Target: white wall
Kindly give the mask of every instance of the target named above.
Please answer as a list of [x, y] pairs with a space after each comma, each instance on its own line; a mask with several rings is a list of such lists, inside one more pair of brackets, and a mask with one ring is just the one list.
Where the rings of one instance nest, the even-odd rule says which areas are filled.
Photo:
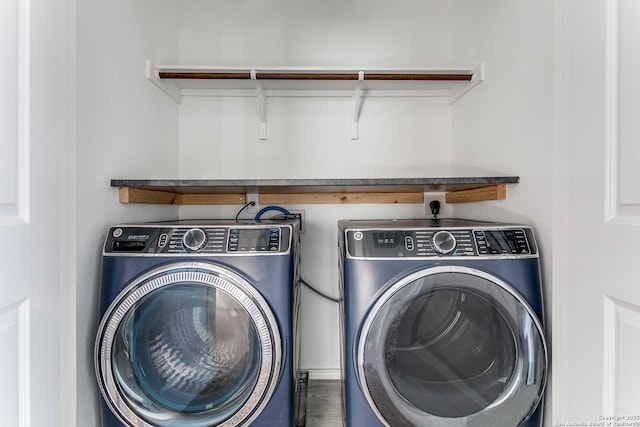
[[180, 49], [180, 62], [186, 64], [229, 65], [389, 66], [432, 65], [448, 64], [451, 58], [450, 45], [450, 3], [434, 0], [399, 0], [391, 2], [380, 0], [355, 0], [347, 2], [336, 0], [317, 1], [309, 0], [274, 0], [267, 2], [259, 0], [224, 1], [220, 0], [188, 0], [181, 2]]
[[77, 354], [77, 425], [88, 427], [100, 425], [97, 411], [98, 395], [92, 357], [97, 318], [97, 305], [101, 247], [107, 226], [113, 223], [174, 218], [178, 213], [174, 207], [123, 205], [118, 203], [117, 190], [110, 188], [110, 178], [156, 178], [172, 176], [177, 169], [178, 118], [176, 104], [144, 79], [144, 60], [148, 58], [164, 61], [177, 57], [177, 0], [112, 1], [106, 2], [77, 0], [77, 92], [76, 211], [75, 245], [68, 250], [75, 251], [77, 290], [76, 302]]
[[[428, 176], [430, 168], [449, 165], [451, 156], [451, 108], [445, 98], [365, 98], [361, 114], [359, 140], [350, 140], [351, 99], [347, 97], [269, 97], [267, 105], [267, 141], [259, 140], [256, 98], [206, 97], [185, 97], [180, 108], [180, 172], [182, 178], [315, 178]], [[333, 1], [317, 2], [292, 0], [227, 2], [206, 0], [181, 2], [180, 61], [185, 64], [311, 66], [424, 66], [451, 65], [451, 7], [447, 2], [407, 0], [397, 2], [360, 0], [347, 2]], [[337, 244], [337, 219], [423, 217], [422, 205], [307, 205], [284, 207], [306, 210], [307, 230], [302, 239], [302, 274], [306, 280], [330, 295], [338, 295]], [[339, 362], [338, 306], [305, 290], [302, 309], [303, 350], [301, 364], [315, 377], [338, 377]], [[181, 207], [180, 217], [235, 217], [238, 207]]]
[[[454, 10], [453, 47], [454, 61], [468, 62], [487, 61], [487, 80], [464, 97], [464, 102], [455, 104], [452, 117], [453, 135], [452, 162], [456, 165], [480, 165], [490, 169], [520, 176], [522, 182], [508, 187], [507, 200], [454, 206], [453, 211], [456, 216], [527, 223], [534, 226], [541, 250], [547, 321], [546, 327], [550, 339], [551, 325], [551, 292], [554, 203], [554, 154], [554, 62], [554, 1], [533, 2], [522, 0], [487, 1], [466, 0], [455, 2]], [[551, 410], [552, 397], [549, 392], [547, 410]], [[551, 425], [551, 417], [547, 415], [545, 425]]]
[[[456, 61], [485, 61], [487, 65], [487, 80], [464, 97], [464, 101], [454, 105], [453, 118], [453, 163], [457, 165], [479, 165], [490, 169], [521, 176], [521, 183], [508, 187], [508, 196], [506, 201], [462, 205], [454, 211], [488, 218], [498, 216], [504, 220], [529, 220], [537, 225], [540, 233], [548, 233], [551, 221], [551, 197], [553, 133], [553, 1], [531, 3], [523, 0], [510, 1], [480, 2], [469, 0], [456, 2], [454, 13], [456, 17], [454, 29], [454, 57]], [[540, 236], [544, 250], [546, 238]]]

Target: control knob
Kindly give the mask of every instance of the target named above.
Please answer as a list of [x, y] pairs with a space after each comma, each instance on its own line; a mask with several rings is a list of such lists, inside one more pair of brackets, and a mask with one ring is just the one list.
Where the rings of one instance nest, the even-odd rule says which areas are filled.
[[198, 228], [194, 228], [187, 231], [183, 237], [182, 242], [185, 248], [191, 251], [198, 251], [206, 245], [207, 236], [204, 230]]
[[432, 246], [435, 251], [440, 254], [447, 254], [453, 251], [456, 247], [456, 240], [454, 236], [450, 232], [446, 231], [440, 231], [435, 233], [432, 239]]

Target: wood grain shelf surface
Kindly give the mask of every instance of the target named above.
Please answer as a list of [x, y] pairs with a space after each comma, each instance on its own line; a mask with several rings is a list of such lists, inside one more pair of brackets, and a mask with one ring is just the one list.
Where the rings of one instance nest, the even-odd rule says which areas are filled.
[[[256, 72], [255, 79], [267, 80], [359, 80], [359, 76], [358, 72], [342, 73], [279, 72]], [[436, 73], [405, 73], [373, 73], [363, 74], [362, 80], [426, 80], [433, 81], [437, 80], [448, 81], [470, 81], [472, 78], [472, 74]], [[209, 80], [252, 80], [251, 72], [198, 71], [159, 71], [157, 76], [161, 79], [186, 79]]]

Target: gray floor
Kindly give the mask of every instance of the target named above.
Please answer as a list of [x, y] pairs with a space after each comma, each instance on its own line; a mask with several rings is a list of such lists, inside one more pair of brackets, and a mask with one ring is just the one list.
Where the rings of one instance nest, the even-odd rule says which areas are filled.
[[306, 417], [304, 417], [306, 427], [343, 427], [343, 413], [340, 381], [334, 380], [311, 380], [307, 382], [306, 405]]

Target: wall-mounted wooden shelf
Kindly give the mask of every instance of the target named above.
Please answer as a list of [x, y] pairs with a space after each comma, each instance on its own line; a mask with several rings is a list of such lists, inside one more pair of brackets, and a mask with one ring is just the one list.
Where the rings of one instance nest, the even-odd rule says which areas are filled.
[[445, 192], [445, 203], [459, 203], [492, 200], [501, 200], [506, 198], [506, 185], [520, 182], [518, 176], [484, 176], [480, 177], [394, 178], [390, 179], [276, 179], [254, 180], [151, 180], [115, 179], [111, 181], [111, 187], [119, 187], [119, 198], [121, 203], [169, 204], [186, 205], [242, 205], [246, 203], [249, 195], [258, 195], [260, 205], [288, 204], [401, 203], [424, 203], [424, 193]]
[[351, 139], [358, 139], [358, 124], [363, 98], [370, 96], [438, 96], [447, 97], [451, 105], [485, 79], [484, 64], [468, 67], [416, 67], [394, 68], [358, 67], [239, 67], [214, 66], [158, 65], [146, 61], [146, 78], [180, 104], [184, 95], [213, 96], [253, 96], [257, 97], [260, 124], [259, 139], [266, 139], [266, 99], [271, 96], [352, 96], [351, 120], [352, 124]]

